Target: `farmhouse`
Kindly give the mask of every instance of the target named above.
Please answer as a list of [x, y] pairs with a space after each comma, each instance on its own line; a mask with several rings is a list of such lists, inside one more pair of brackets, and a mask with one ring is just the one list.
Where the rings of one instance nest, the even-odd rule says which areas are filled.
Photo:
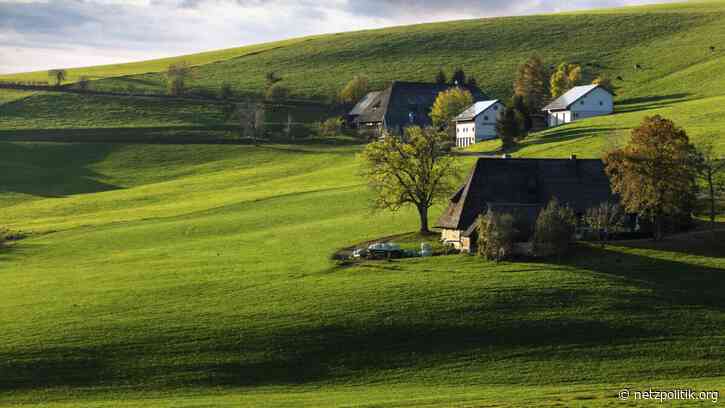
[[613, 111], [613, 95], [606, 89], [598, 85], [589, 85], [585, 86], [578, 86], [573, 88], [542, 109], [547, 114], [547, 122], [549, 127], [552, 127], [589, 117], [611, 114]]
[[562, 203], [569, 205], [578, 215], [583, 215], [587, 209], [597, 206], [603, 202], [615, 200], [610, 189], [609, 180], [604, 171], [603, 161], [596, 159], [578, 159], [573, 155], [571, 159], [529, 159], [499, 158], [479, 158], [465, 184], [452, 196], [448, 207], [437, 222], [437, 227], [442, 228], [442, 240], [465, 252], [472, 251], [476, 222], [478, 216], [489, 211], [512, 213], [521, 218], [532, 227], [540, 210], [555, 196]]
[[[406, 126], [419, 126], [424, 127], [431, 126], [430, 111], [439, 93], [450, 88], [450, 85], [442, 84], [414, 82], [393, 81], [387, 88], [381, 91], [368, 93], [347, 115], [352, 125], [361, 129], [386, 130], [399, 134]], [[486, 99], [484, 94], [477, 87], [465, 86], [463, 87], [471, 92], [475, 100], [481, 100]]]
[[454, 119], [456, 126], [456, 147], [466, 147], [483, 140], [492, 139], [496, 137], [496, 124], [503, 112], [505, 106], [499, 100], [479, 101], [468, 108]]

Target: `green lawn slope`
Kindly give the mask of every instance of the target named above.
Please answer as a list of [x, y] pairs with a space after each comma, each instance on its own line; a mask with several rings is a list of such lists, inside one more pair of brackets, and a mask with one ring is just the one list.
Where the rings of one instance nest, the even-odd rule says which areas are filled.
[[[361, 146], [322, 146], [296, 143], [259, 145], [8, 142], [14, 140], [48, 137], [110, 141], [135, 140], [151, 128], [169, 133], [167, 141], [182, 141], [186, 131], [200, 137], [235, 124], [217, 104], [190, 100], [0, 90], [0, 225], [23, 231], [28, 237], [0, 249], [0, 405], [68, 407], [227, 406], [232, 407], [571, 406], [604, 407], [615, 405], [618, 390], [689, 388], [725, 392], [725, 235], [675, 237], [660, 245], [644, 242], [598, 247], [581, 244], [572, 256], [540, 262], [487, 263], [475, 257], [453, 256], [341, 266], [330, 258], [336, 250], [370, 239], [416, 230], [418, 216], [409, 209], [396, 214], [371, 212], [365, 181], [359, 176]], [[430, 79], [439, 67], [464, 66], [494, 96], [507, 97], [515, 67], [535, 50], [551, 64], [564, 60], [588, 63], [586, 75], [601, 71], [620, 76], [616, 114], [582, 121], [531, 135], [513, 154], [531, 157], [598, 156], [604, 146], [622, 139], [644, 116], [659, 112], [684, 126], [696, 141], [720, 136], [725, 85], [722, 69], [725, 3], [719, 1], [554, 15], [454, 22], [307, 38], [296, 42], [265, 45], [264, 52], [240, 51], [195, 62], [194, 90], [212, 91], [223, 80], [232, 81], [237, 92], [259, 92], [265, 71], [276, 70], [297, 96], [327, 98], [353, 74], [366, 73], [377, 86], [391, 79]], [[168, 60], [155, 65], [109, 68], [93, 85], [108, 90], [129, 84], [161, 89], [159, 74]], [[473, 147], [480, 152], [499, 152], [495, 141]], [[461, 180], [473, 158], [461, 158]]]
[[2, 171], [2, 223], [29, 233], [29, 237], [0, 251], [3, 341], [0, 345], [0, 401], [48, 406], [328, 406], [372, 404], [376, 406], [533, 405], [551, 404], [611, 406], [618, 388], [680, 385], [713, 390], [725, 384], [724, 247], [584, 247], [573, 256], [556, 262], [496, 264], [465, 256], [377, 263], [345, 268], [329, 258], [339, 248], [368, 239], [416, 229], [415, 212], [372, 214], [368, 208], [369, 193], [358, 175], [357, 147], [74, 144], [42, 143], [1, 143], [0, 161], [8, 171]]

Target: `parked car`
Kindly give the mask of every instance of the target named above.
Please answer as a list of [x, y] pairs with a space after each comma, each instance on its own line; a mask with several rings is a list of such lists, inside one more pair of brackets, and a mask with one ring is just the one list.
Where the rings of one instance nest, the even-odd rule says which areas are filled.
[[377, 259], [388, 258], [401, 258], [404, 253], [398, 244], [390, 243], [375, 243], [368, 246], [367, 250], [370, 257]]

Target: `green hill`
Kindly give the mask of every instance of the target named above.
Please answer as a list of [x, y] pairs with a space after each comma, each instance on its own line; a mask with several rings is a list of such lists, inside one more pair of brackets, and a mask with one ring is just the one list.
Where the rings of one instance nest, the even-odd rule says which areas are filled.
[[610, 406], [618, 388], [683, 385], [703, 390], [720, 388], [725, 380], [722, 246], [705, 252], [676, 246], [655, 249], [615, 246], [606, 249], [584, 248], [562, 262], [494, 264], [463, 256], [371, 264], [341, 269], [329, 257], [335, 249], [364, 240], [416, 229], [415, 213], [371, 215], [367, 208], [368, 191], [357, 175], [356, 149], [282, 146], [129, 145], [1, 143], [3, 222], [32, 235], [0, 251], [3, 342], [0, 346], [0, 401], [43, 405], [212, 406], [465, 405], [540, 405], [558, 401], [564, 405]]
[[[618, 111], [625, 115], [587, 120], [535, 136], [537, 145], [554, 142], [552, 154], [560, 153], [557, 141], [581, 139], [581, 155], [594, 153], [612, 128], [627, 129], [658, 109], [674, 117], [697, 138], [724, 125], [718, 112], [719, 97], [725, 96], [725, 26], [723, 20], [725, 5], [721, 0], [673, 5], [646, 6], [575, 13], [448, 22], [310, 37], [241, 48], [139, 63], [75, 69], [70, 71], [71, 81], [82, 75], [92, 76], [91, 90], [129, 93], [165, 93], [165, 80], [162, 72], [169, 63], [185, 60], [195, 65], [189, 91], [192, 95], [217, 95], [223, 83], [230, 83], [237, 97], [263, 94], [266, 73], [275, 71], [296, 98], [330, 100], [346, 81], [359, 74], [367, 75], [376, 89], [393, 79], [430, 81], [440, 67], [450, 72], [456, 67], [463, 67], [492, 96], [504, 99], [510, 96], [511, 83], [518, 65], [534, 53], [553, 65], [563, 61], [580, 63], [584, 68], [584, 79], [589, 80], [603, 72], [616, 79]], [[233, 124], [235, 120], [219, 114], [219, 108], [195, 101], [151, 102], [140, 97], [81, 96], [62, 93], [38, 93], [28, 98], [0, 105], [0, 130], [22, 129], [45, 129], [114, 128], [117, 122], [126, 127], [190, 127], [205, 129]], [[333, 114], [335, 110], [317, 109], [310, 112], [292, 110], [295, 122], [312, 122]], [[43, 72], [4, 77], [0, 79], [41, 79]], [[0, 102], [15, 99], [7, 90], [0, 90]], [[273, 121], [286, 121], [287, 110], [282, 109]]]
[[[0, 405], [53, 406], [399, 407], [404, 406], [613, 406], [619, 390], [688, 388], [725, 391], [725, 236], [721, 232], [709, 247], [703, 235], [674, 238], [664, 243], [634, 242], [602, 248], [581, 244], [573, 255], [559, 260], [519, 263], [487, 263], [475, 257], [453, 256], [343, 266], [330, 258], [337, 249], [372, 239], [416, 230], [416, 213], [370, 213], [366, 183], [359, 177], [359, 146], [324, 146], [291, 143], [254, 146], [197, 144], [43, 143], [16, 140], [39, 138], [120, 141], [163, 137], [167, 143], [232, 130], [221, 105], [204, 101], [0, 90], [0, 211], [0, 225], [24, 231], [28, 237], [0, 249]], [[597, 156], [610, 139], [620, 138], [645, 115], [661, 112], [684, 126], [696, 140], [720, 133], [725, 87], [720, 44], [724, 44], [723, 1], [446, 23], [316, 37], [210, 54], [195, 58], [194, 89], [210, 92], [223, 81], [233, 81], [238, 92], [259, 92], [265, 71], [276, 70], [297, 96], [327, 98], [350, 76], [365, 72], [378, 86], [391, 79], [430, 79], [440, 66], [462, 66], [495, 96], [506, 96], [515, 67], [535, 51], [552, 63], [564, 60], [588, 63], [587, 75], [602, 71], [621, 76], [617, 114], [583, 121], [530, 136], [514, 154], [528, 156]], [[94, 88], [111, 90], [129, 83], [160, 90], [159, 74], [168, 61], [74, 70], [71, 79], [98, 69]], [[474, 147], [482, 151], [497, 151], [493, 142]], [[463, 158], [461, 179], [472, 159]], [[419, 245], [415, 236], [406, 245]]]

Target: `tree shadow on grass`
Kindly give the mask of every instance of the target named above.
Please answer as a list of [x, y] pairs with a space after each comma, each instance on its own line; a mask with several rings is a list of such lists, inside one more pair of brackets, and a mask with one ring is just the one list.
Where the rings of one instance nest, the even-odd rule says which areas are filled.
[[101, 161], [116, 148], [111, 145], [77, 145], [42, 143], [23, 144], [4, 142], [0, 143], [0, 192], [11, 192], [43, 197], [59, 197], [113, 190], [121, 187], [100, 181], [104, 177], [88, 167], [94, 163]]
[[616, 113], [621, 113], [634, 112], [646, 110], [651, 110], [670, 106], [677, 103], [685, 101], [691, 94], [685, 93], [675, 93], [677, 94], [657, 95], [646, 97], [640, 97], [623, 99], [615, 102]]
[[671, 305], [690, 306], [697, 306], [725, 310], [725, 266], [706, 266], [651, 257], [626, 252], [622, 252], [612, 245], [606, 248], [578, 245], [576, 256], [568, 259], [563, 263], [574, 267], [623, 278], [635, 285], [654, 291], [659, 298], [666, 299]]
[[[326, 325], [309, 328], [286, 328], [260, 337], [241, 331], [218, 332], [212, 342], [196, 343], [192, 349], [181, 340], [150, 336], [134, 338], [134, 344], [105, 344], [94, 347], [52, 347], [25, 353], [0, 353], [0, 391], [57, 387], [159, 384], [163, 386], [245, 386], [297, 384], [335, 379], [355, 379], [356, 373], [421, 366], [462, 353], [475, 353], [495, 347], [498, 352], [518, 350], [522, 347], [552, 346], [566, 344], [599, 344], [610, 341], [663, 336], [666, 332], [644, 329], [623, 323], [615, 324], [603, 321], [552, 318], [539, 320], [514, 320], [488, 324], [449, 324], [443, 321], [432, 324], [416, 324], [403, 321], [352, 326]], [[170, 364], [176, 357], [201, 355], [194, 364]], [[150, 360], [160, 362], [153, 364], [131, 364]]]

